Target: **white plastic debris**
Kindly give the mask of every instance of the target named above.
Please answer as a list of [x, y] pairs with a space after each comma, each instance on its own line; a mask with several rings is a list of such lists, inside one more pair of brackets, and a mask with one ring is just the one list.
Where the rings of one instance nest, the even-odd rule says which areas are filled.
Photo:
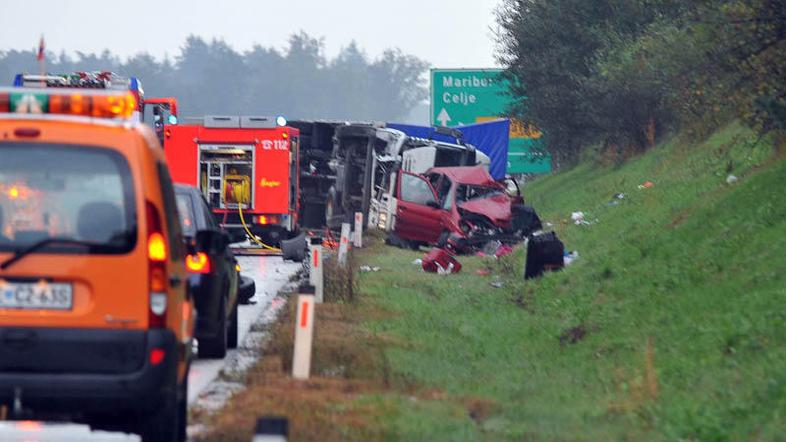
[[436, 262], [437, 270], [437, 274], [442, 275], [447, 275], [453, 273], [454, 273], [454, 265], [452, 262], [448, 264], [447, 268], [443, 267], [439, 262]]
[[577, 212], [573, 212], [571, 215], [571, 219], [573, 220], [576, 225], [590, 225], [591, 223], [585, 219], [585, 215], [584, 212], [578, 211]]
[[577, 251], [573, 251], [564, 255], [564, 265], [567, 266], [571, 264], [577, 259], [579, 258], [579, 254]]
[[422, 259], [419, 258], [414, 260], [410, 263], [413, 265], [418, 265], [418, 266], [422, 265]]
[[735, 175], [731, 175], [731, 174], [727, 176], [726, 182], [727, 184], [732, 185], [736, 183], [737, 183], [738, 179]]
[[364, 265], [358, 268], [361, 273], [370, 272], [377, 272], [381, 270], [381, 268], [376, 266], [372, 266]]

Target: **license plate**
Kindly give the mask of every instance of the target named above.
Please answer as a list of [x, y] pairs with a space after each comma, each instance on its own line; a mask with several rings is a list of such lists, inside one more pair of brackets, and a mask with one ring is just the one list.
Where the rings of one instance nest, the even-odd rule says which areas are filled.
[[2, 283], [0, 280], [0, 308], [17, 309], [46, 310], [69, 310], [72, 308], [73, 292], [72, 284], [60, 283], [20, 283], [8, 282]]

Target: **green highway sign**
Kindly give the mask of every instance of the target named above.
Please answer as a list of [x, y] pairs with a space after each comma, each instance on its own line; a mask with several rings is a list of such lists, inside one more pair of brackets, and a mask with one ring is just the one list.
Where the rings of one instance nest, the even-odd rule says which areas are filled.
[[[508, 93], [508, 81], [501, 77], [502, 69], [431, 69], [431, 107], [430, 116], [432, 125], [451, 126], [467, 125], [502, 118], [511, 99]], [[527, 125], [512, 121], [508, 154], [508, 174], [547, 173], [551, 171], [550, 156], [541, 154], [541, 134]]]

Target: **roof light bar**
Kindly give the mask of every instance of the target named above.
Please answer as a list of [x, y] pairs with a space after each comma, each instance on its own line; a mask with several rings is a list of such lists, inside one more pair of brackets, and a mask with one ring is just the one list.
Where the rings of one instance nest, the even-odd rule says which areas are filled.
[[0, 113], [31, 114], [51, 114], [81, 116], [100, 118], [111, 118], [130, 119], [137, 108], [136, 98], [131, 92], [113, 91], [99, 91], [79, 89], [45, 89], [23, 88], [0, 88]]
[[19, 87], [50, 88], [78, 88], [99, 89], [122, 90], [141, 90], [138, 80], [134, 77], [125, 77], [109, 71], [96, 71], [90, 72], [80, 71], [68, 74], [19, 74], [15, 77], [14, 86]]

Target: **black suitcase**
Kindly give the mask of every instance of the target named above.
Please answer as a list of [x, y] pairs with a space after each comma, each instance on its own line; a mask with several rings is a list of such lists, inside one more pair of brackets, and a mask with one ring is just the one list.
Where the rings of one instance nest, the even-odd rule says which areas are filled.
[[525, 270], [525, 279], [530, 279], [538, 277], [542, 275], [544, 271], [552, 271], [559, 270], [564, 267], [564, 245], [553, 231], [530, 237], [527, 247], [527, 252]]

